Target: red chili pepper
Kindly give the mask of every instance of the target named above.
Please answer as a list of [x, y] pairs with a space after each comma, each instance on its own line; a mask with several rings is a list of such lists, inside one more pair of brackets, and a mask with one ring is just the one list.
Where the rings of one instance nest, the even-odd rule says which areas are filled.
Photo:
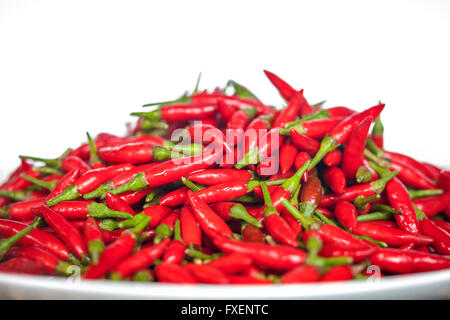
[[195, 123], [187, 128], [189, 135], [191, 140], [198, 143], [199, 142], [206, 144], [214, 143], [218, 146], [222, 147], [222, 152], [226, 152], [231, 154], [234, 152], [229, 144], [228, 145], [227, 139], [224, 133], [216, 127], [202, 123]]
[[218, 110], [222, 118], [227, 123], [236, 111], [236, 107], [232, 105], [227, 104], [224, 100], [219, 99], [217, 102], [218, 108]]
[[131, 142], [125, 141], [119, 143], [108, 146], [103, 147], [98, 150], [99, 155], [105, 162], [110, 163], [116, 164], [125, 163], [140, 164], [145, 163], [152, 161], [153, 157], [153, 146], [147, 143], [143, 142]]
[[384, 131], [384, 128], [380, 119], [380, 117], [379, 117], [375, 119], [374, 125], [372, 131], [372, 138], [374, 142], [377, 147], [382, 149], [384, 145], [383, 135]]
[[342, 156], [342, 152], [339, 150], [337, 149], [330, 152], [324, 157], [323, 161], [326, 166], [330, 167], [337, 166], [340, 164], [341, 164]]
[[51, 253], [41, 248], [32, 246], [18, 246], [10, 249], [7, 254], [7, 258], [24, 258], [41, 263], [44, 267], [46, 269], [47, 273], [52, 275], [57, 274], [67, 275], [71, 265], [66, 262], [61, 260], [57, 257]]
[[352, 132], [348, 140], [343, 154], [342, 163], [341, 167], [347, 178], [354, 179], [357, 171], [360, 166], [363, 165], [364, 153], [367, 138], [370, 126], [373, 120], [372, 116], [368, 116], [362, 121], [358, 124]]
[[155, 230], [155, 234], [154, 243], [157, 244], [163, 240], [172, 236], [174, 229], [175, 222], [179, 219], [179, 214], [178, 210], [174, 210], [162, 219], [159, 225], [157, 226]]
[[218, 238], [214, 240], [214, 244], [219, 248], [226, 253], [240, 253], [248, 256], [258, 265], [276, 270], [289, 270], [297, 266], [304, 264], [306, 256], [305, 252], [299, 249], [280, 245], [271, 245], [230, 240], [222, 238]]
[[354, 249], [342, 248], [336, 245], [331, 244], [327, 244], [322, 247], [320, 252], [320, 256], [327, 257], [351, 257], [354, 263], [358, 263], [370, 257], [378, 248], [367, 246], [367, 248], [358, 249]]
[[345, 227], [351, 231], [356, 227], [357, 221], [357, 215], [358, 213], [354, 205], [347, 201], [340, 201], [336, 206], [335, 211], [335, 215], [339, 222]]
[[235, 275], [227, 277], [229, 278], [230, 284], [241, 285], [241, 284], [246, 285], [260, 285], [273, 284], [273, 282], [267, 279], [250, 275]]
[[218, 202], [211, 204], [211, 209], [219, 215], [220, 217], [226, 221], [229, 221], [233, 219], [236, 219], [244, 221], [257, 227], [261, 227], [261, 224], [252, 216], [248, 213], [246, 209], [242, 204], [234, 202]]
[[320, 275], [319, 270], [314, 266], [304, 265], [306, 266], [300, 266], [293, 269], [287, 272], [283, 275], [280, 282], [286, 284], [291, 283], [310, 283], [319, 281]]
[[259, 182], [255, 181], [235, 180], [237, 181], [227, 182], [210, 186], [204, 189], [200, 190], [195, 193], [195, 196], [199, 199], [207, 203], [217, 202], [222, 201], [229, 201], [243, 196], [252, 191], [255, 186], [259, 184]]
[[347, 188], [345, 175], [344, 173], [340, 168], [336, 167], [330, 167], [332, 168], [325, 169], [323, 176], [324, 182], [329, 186], [332, 191], [338, 195], [341, 195], [345, 193]]
[[71, 251], [75, 253], [78, 258], [83, 259], [87, 253], [87, 249], [82, 237], [79, 231], [68, 222], [63, 216], [49, 208], [43, 205], [39, 208], [41, 208], [41, 213], [48, 225], [52, 227], [53, 229], [62, 240], [71, 250]]
[[300, 90], [293, 95], [289, 101], [288, 105], [285, 107], [274, 121], [272, 125], [275, 128], [280, 127], [284, 127], [288, 123], [294, 121], [300, 113], [304, 99], [303, 94], [303, 90]]
[[14, 203], [6, 207], [0, 207], [0, 217], [15, 220], [23, 220], [32, 218], [36, 215], [31, 211], [32, 208], [37, 207], [44, 203], [43, 199], [39, 199], [37, 200], [31, 200]]
[[251, 180], [252, 176], [250, 172], [246, 170], [230, 169], [208, 169], [197, 172], [195, 172], [187, 176], [188, 179], [192, 181], [200, 184], [209, 185], [214, 185], [227, 182], [231, 182], [235, 180]]
[[227, 254], [229, 255], [222, 256], [206, 264], [219, 270], [228, 275], [232, 275], [237, 274], [244, 272], [250, 268], [252, 264], [252, 260], [248, 256], [241, 254]]
[[18, 258], [13, 258], [6, 261], [0, 264], [0, 272], [8, 273], [31, 274], [39, 275], [46, 274], [46, 270], [44, 266], [40, 262], [25, 258], [21, 257], [16, 257]]
[[226, 224], [223, 219], [218, 216], [206, 203], [198, 198], [195, 193], [189, 190], [188, 193], [188, 197], [189, 203], [196, 218], [203, 232], [211, 238], [213, 239], [218, 234], [229, 238], [232, 234], [232, 232]]
[[124, 278], [137, 271], [152, 265], [155, 260], [159, 258], [167, 247], [170, 242], [170, 239], [166, 239], [159, 243], [143, 248], [136, 253], [127, 258], [123, 260], [113, 269], [113, 278]]
[[187, 191], [190, 189], [187, 187], [182, 187], [171, 192], [162, 197], [160, 201], [160, 204], [166, 206], [175, 207], [184, 204], [187, 200]]
[[297, 92], [297, 91], [286, 82], [282, 79], [273, 73], [266, 70], [264, 70], [265, 75], [266, 75], [272, 84], [276, 87], [280, 94], [286, 101], [290, 101]]
[[332, 107], [324, 110], [329, 114], [330, 117], [346, 117], [355, 113], [356, 113], [355, 111], [346, 107], [342, 106], [335, 106], [337, 107]]
[[386, 191], [389, 201], [389, 202], [393, 209], [403, 212], [400, 214], [394, 215], [396, 222], [400, 229], [407, 231], [411, 233], [420, 233], [420, 228], [417, 216], [411, 201], [408, 191], [401, 181], [395, 177], [387, 183], [386, 187]]
[[334, 266], [329, 270], [327, 272], [320, 280], [322, 282], [330, 282], [341, 281], [352, 280], [354, 276], [351, 267], [347, 265], [337, 265], [339, 266]]
[[85, 219], [88, 213], [88, 205], [94, 201], [88, 200], [80, 200], [78, 201], [64, 201], [52, 207], [52, 210], [58, 213], [68, 220]]
[[322, 119], [317, 119], [303, 122], [290, 128], [280, 130], [280, 134], [289, 134], [292, 129], [293, 129], [302, 134], [314, 139], [322, 139], [342, 121], [343, 121], [343, 118], [324, 118]]
[[320, 143], [316, 140], [298, 132], [298, 131], [293, 128], [289, 131], [293, 143], [299, 150], [304, 151], [311, 155], [312, 155], [316, 154], [319, 149], [320, 145]]
[[145, 198], [150, 191], [149, 189], [142, 189], [144, 190], [136, 191], [128, 191], [120, 194], [119, 197], [120, 199], [126, 203], [131, 206], [139, 202], [144, 198]]
[[[35, 229], [29, 233], [22, 238], [19, 242], [20, 244], [38, 246], [43, 248], [54, 254], [63, 260], [68, 260], [70, 252], [61, 241], [51, 234], [44, 231], [37, 229]], [[11, 220], [0, 219], [0, 233], [9, 236], [11, 236], [19, 232], [27, 227], [27, 225], [23, 223]]]
[[321, 201], [320, 206], [326, 208], [332, 206], [336, 204], [340, 201], [353, 201], [356, 197], [361, 195], [366, 197], [371, 196], [375, 194], [380, 194], [384, 189], [387, 182], [391, 179], [398, 173], [392, 172], [390, 175], [366, 184], [361, 184], [355, 185], [348, 187], [344, 193], [340, 194], [329, 194], [322, 197]]
[[160, 282], [174, 283], [193, 284], [197, 283], [197, 281], [191, 274], [187, 269], [179, 265], [171, 263], [162, 262], [157, 265], [155, 269], [155, 273], [157, 278]]
[[367, 117], [371, 115], [373, 119], [376, 119], [384, 108], [384, 104], [380, 104], [362, 112], [353, 114], [340, 121], [335, 127], [333, 127], [326, 138], [322, 140], [320, 148], [313, 159], [310, 165], [310, 169], [316, 166], [324, 156], [346, 142], [349, 138], [354, 129]]
[[169, 263], [179, 264], [183, 261], [185, 254], [185, 245], [183, 240], [181, 236], [180, 224], [180, 220], [177, 220], [174, 225], [174, 238], [168, 246], [163, 256], [162, 261]]
[[266, 116], [260, 116], [252, 120], [247, 127], [245, 132], [243, 144], [243, 154], [245, 154], [250, 150], [258, 146], [261, 138], [265, 136], [270, 128], [270, 122], [273, 116], [269, 116], [265, 115]]
[[148, 216], [152, 218], [149, 224], [149, 228], [153, 228], [157, 226], [163, 218], [167, 216], [172, 210], [171, 208], [168, 208], [164, 206], [156, 204], [157, 205], [152, 205], [145, 208], [144, 208], [143, 212]]
[[85, 220], [83, 231], [83, 237], [89, 252], [92, 258], [93, 264], [97, 264], [99, 261], [99, 257], [105, 247], [102, 232], [94, 218], [90, 217]]
[[184, 243], [188, 245], [192, 244], [200, 247], [201, 245], [202, 233], [199, 225], [190, 206], [184, 205], [180, 212], [180, 223], [181, 233]]
[[284, 210], [283, 210], [280, 215], [281, 215], [281, 218], [285, 220], [288, 224], [290, 228], [294, 234], [295, 238], [297, 239], [303, 230], [302, 226], [299, 221], [294, 218], [288, 211]]
[[82, 277], [86, 279], [97, 279], [103, 277], [124, 259], [129, 256], [132, 252], [136, 243], [136, 239], [142, 230], [148, 225], [150, 218], [146, 218], [139, 223], [134, 229], [124, 232], [113, 242], [107, 246], [100, 256], [98, 264], [92, 264], [87, 268]]
[[438, 167], [426, 162], [421, 162], [424, 172], [427, 176], [433, 180], [438, 180], [440, 175], [441, 169], [439, 168]]
[[385, 271], [395, 273], [408, 273], [417, 272], [432, 271], [450, 268], [450, 260], [449, 258], [437, 255], [415, 251], [408, 251], [396, 249], [379, 249], [376, 253], [371, 256], [371, 263], [380, 267], [382, 271]]
[[434, 239], [431, 245], [439, 254], [444, 255], [450, 255], [450, 232], [440, 227], [433, 220], [429, 219], [423, 219], [420, 223], [421, 230], [423, 234], [429, 236]]
[[446, 192], [440, 196], [422, 198], [414, 199], [412, 202], [422, 211], [430, 218], [439, 213], [443, 211], [450, 206], [450, 192]]
[[447, 231], [448, 232], [450, 232], [450, 223], [446, 221], [441, 220], [433, 219], [433, 223], [437, 225], [441, 228]]
[[257, 111], [254, 107], [250, 109], [242, 109], [235, 112], [232, 116], [227, 123], [227, 142], [232, 146], [239, 144], [244, 137], [245, 132], [244, 131], [250, 121], [255, 115]]
[[108, 192], [107, 194], [106, 192], [106, 203], [109, 208], [116, 211], [126, 212], [129, 213], [134, 216], [135, 214], [134, 210], [123, 200], [116, 195], [113, 194]]
[[209, 265], [205, 264], [202, 265], [200, 264], [189, 263], [182, 266], [187, 269], [200, 283], [221, 284], [228, 284], [229, 281], [226, 275], [220, 270]]
[[49, 201], [58, 196], [67, 188], [75, 182], [78, 177], [79, 177], [80, 173], [79, 169], [74, 169], [70, 171], [65, 175], [64, 175], [46, 198], [46, 201]]
[[285, 143], [284, 143], [280, 150], [280, 157], [279, 162], [281, 173], [285, 173], [289, 171], [289, 169], [293, 166], [295, 159], [296, 156], [298, 152], [296, 147], [294, 146], [290, 140], [289, 140]]
[[390, 246], [395, 247], [399, 247], [403, 245], [408, 243], [413, 242], [417, 245], [429, 245], [434, 241], [431, 237], [424, 235], [411, 233], [409, 232], [394, 228], [361, 222], [356, 225], [353, 231], [356, 235], [366, 235], [370, 237], [375, 240], [380, 241], [386, 242]]

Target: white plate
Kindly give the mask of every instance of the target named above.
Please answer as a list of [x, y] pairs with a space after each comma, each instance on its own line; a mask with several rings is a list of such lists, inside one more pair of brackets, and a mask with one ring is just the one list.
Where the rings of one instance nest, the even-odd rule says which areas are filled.
[[0, 274], [0, 299], [158, 299], [450, 299], [450, 270], [436, 271], [411, 275], [387, 277], [377, 281], [356, 281], [321, 284], [286, 285], [248, 285], [230, 286], [208, 285], [177, 285], [154, 283], [121, 282], [84, 280], [85, 281], [71, 281], [64, 278], [54, 278], [50, 277]]

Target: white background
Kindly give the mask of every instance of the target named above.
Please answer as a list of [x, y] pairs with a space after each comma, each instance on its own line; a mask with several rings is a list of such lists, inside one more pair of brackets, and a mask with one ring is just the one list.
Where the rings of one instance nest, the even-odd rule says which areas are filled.
[[245, 84], [267, 103], [281, 104], [282, 100], [266, 79], [262, 71], [266, 68], [282, 76], [297, 88], [304, 88], [306, 96], [311, 103], [326, 99], [329, 106], [342, 105], [361, 110], [382, 100], [386, 105], [383, 117], [387, 148], [442, 165], [450, 165], [449, 135], [450, 103], [450, 1], [257, 1], [16, 1], [0, 1], [0, 179], [18, 164], [17, 154], [25, 154], [56, 157], [69, 146], [75, 147], [85, 139], [85, 131], [95, 134], [104, 131], [122, 134], [130, 112], [140, 110], [142, 104], [175, 97], [194, 86], [198, 72], [203, 71], [201, 88], [212, 88], [232, 78]]

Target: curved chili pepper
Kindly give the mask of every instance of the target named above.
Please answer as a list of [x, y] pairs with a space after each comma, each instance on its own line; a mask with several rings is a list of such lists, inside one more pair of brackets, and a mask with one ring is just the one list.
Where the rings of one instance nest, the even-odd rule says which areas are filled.
[[117, 239], [106, 247], [100, 256], [98, 264], [92, 264], [87, 268], [81, 278], [90, 279], [97, 279], [102, 277], [105, 275], [117, 265], [125, 258], [131, 254], [136, 243], [137, 238], [141, 232], [148, 224], [151, 219], [150, 217], [146, 217], [142, 222], [133, 229], [122, 233]]
[[345, 227], [351, 231], [356, 227], [357, 221], [357, 211], [354, 205], [347, 201], [341, 201], [337, 203], [335, 210], [335, 215], [339, 222]]
[[440, 227], [433, 220], [429, 219], [423, 219], [420, 223], [421, 230], [423, 234], [429, 236], [433, 238], [433, 242], [431, 245], [439, 254], [446, 255], [450, 255], [450, 232]]
[[191, 274], [187, 269], [179, 265], [171, 263], [162, 262], [157, 265], [155, 269], [155, 274], [157, 278], [160, 282], [177, 283], [190, 284], [194, 284], [198, 282]]
[[0, 240], [0, 259], [2, 259], [7, 252], [8, 252], [10, 248], [18, 242], [35, 229], [41, 221], [41, 218], [35, 218], [33, 222], [33, 223], [22, 229], [5, 239]]
[[300, 90], [293, 95], [289, 101], [288, 105], [285, 107], [274, 121], [272, 125], [275, 128], [280, 127], [284, 127], [288, 123], [296, 119], [296, 118], [300, 113], [304, 99], [303, 94], [303, 90]]
[[302, 134], [314, 139], [321, 139], [325, 137], [327, 133], [328, 133], [340, 123], [344, 118], [324, 118], [322, 119], [317, 119], [303, 122], [290, 128], [282, 129], [280, 130], [280, 134], [284, 135], [288, 135], [293, 129]]
[[189, 203], [196, 218], [202, 230], [207, 235], [212, 239], [217, 236], [217, 234], [227, 237], [231, 237], [232, 232], [221, 217], [220, 217], [202, 200], [197, 197], [196, 194], [189, 190], [188, 193], [188, 197]]
[[361, 184], [348, 187], [344, 193], [340, 194], [329, 194], [322, 197], [321, 201], [320, 206], [326, 208], [336, 204], [340, 201], [353, 201], [356, 197], [360, 195], [365, 196], [371, 196], [375, 194], [380, 194], [384, 190], [387, 183], [390, 180], [398, 173], [396, 172], [391, 172], [389, 175], [382, 178], [366, 184]]
[[103, 251], [105, 247], [104, 243], [103, 238], [102, 232], [94, 218], [87, 218], [84, 224], [83, 230], [83, 234], [84, 240], [88, 249], [88, 251], [92, 259], [93, 264], [98, 264], [99, 260], [99, 256]]
[[341, 167], [347, 178], [354, 179], [357, 171], [360, 166], [363, 165], [364, 153], [367, 138], [370, 126], [373, 120], [372, 116], [368, 116], [356, 126], [352, 133], [347, 141], [344, 151], [342, 159], [342, 163]]
[[162, 255], [164, 251], [167, 247], [170, 242], [170, 239], [166, 239], [161, 242], [157, 244], [143, 248], [138, 252], [123, 260], [117, 266], [113, 268], [112, 279], [119, 279], [124, 278], [133, 273], [141, 269], [145, 268], [149, 266]]
[[80, 173], [79, 169], [73, 169], [64, 175], [59, 181], [53, 189], [46, 198], [46, 201], [49, 201], [58, 196], [67, 188], [75, 182], [78, 177], [79, 177]]
[[376, 240], [386, 242], [390, 246], [395, 247], [399, 247], [403, 245], [408, 243], [413, 242], [417, 245], [429, 245], [434, 241], [431, 237], [424, 235], [411, 233], [409, 232], [394, 228], [371, 224], [364, 222], [359, 222], [353, 230], [356, 235], [366, 235]]
[[334, 150], [338, 147], [346, 142], [355, 128], [357, 126], [368, 116], [372, 116], [372, 119], [376, 119], [384, 108], [384, 104], [380, 104], [361, 112], [352, 114], [342, 120], [334, 127], [329, 132], [328, 136], [323, 139], [319, 150], [316, 154], [311, 163], [309, 169], [311, 169], [317, 165], [322, 159], [326, 154]]
[[190, 206], [184, 205], [180, 212], [180, 224], [182, 239], [187, 246], [192, 244], [200, 247], [201, 245], [202, 233], [199, 225]]
[[43, 205], [39, 208], [41, 208], [41, 213], [45, 220], [53, 229], [63, 241], [76, 255], [79, 259], [84, 259], [88, 252], [85, 244], [81, 235], [79, 231], [68, 222], [63, 216], [49, 208]]
[[271, 245], [259, 243], [254, 243], [218, 238], [214, 240], [214, 244], [219, 248], [226, 253], [238, 253], [246, 255], [258, 265], [276, 270], [289, 270], [299, 265], [303, 265], [306, 259], [306, 254], [304, 250], [281, 245]]
[[376, 253], [371, 256], [371, 263], [380, 267], [381, 270], [394, 273], [408, 273], [415, 272], [432, 271], [450, 268], [450, 259], [448, 258], [437, 255], [415, 251], [408, 251], [396, 249], [386, 249], [379, 249]]
[[134, 216], [135, 214], [134, 210], [123, 200], [116, 195], [112, 194], [108, 192], [107, 194], [106, 192], [106, 203], [109, 208], [116, 211], [119, 211], [128, 213]]
[[330, 167], [332, 168], [325, 169], [323, 176], [324, 182], [329, 186], [332, 191], [338, 195], [342, 195], [346, 192], [347, 186], [345, 175], [343, 171], [340, 168], [336, 167]]
[[389, 201], [389, 202], [393, 209], [397, 210], [402, 212], [402, 214], [395, 215], [395, 219], [400, 229], [407, 231], [411, 233], [419, 233], [420, 229], [419, 222], [415, 211], [412, 204], [408, 191], [401, 181], [395, 177], [387, 183], [386, 187], [386, 191]]
[[280, 94], [286, 101], [290, 101], [297, 91], [295, 89], [282, 79], [270, 71], [264, 70], [265, 75], [267, 76], [270, 81], [276, 88], [279, 92]]
[[430, 218], [439, 213], [443, 211], [450, 206], [450, 192], [447, 192], [440, 196], [422, 198], [414, 199], [412, 202], [422, 211]]
[[299, 133], [298, 131], [293, 128], [289, 131], [292, 141], [292, 142], [300, 151], [304, 151], [311, 155], [312, 155], [316, 154], [319, 149], [320, 145], [320, 143], [316, 140], [307, 136], [307, 135]]
[[160, 204], [166, 206], [175, 207], [184, 204], [187, 200], [187, 191], [190, 189], [187, 187], [184, 187], [177, 189], [163, 196], [160, 201]]

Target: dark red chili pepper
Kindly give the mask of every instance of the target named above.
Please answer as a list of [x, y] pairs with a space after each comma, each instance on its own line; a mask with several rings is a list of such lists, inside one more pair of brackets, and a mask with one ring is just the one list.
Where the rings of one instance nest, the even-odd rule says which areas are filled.
[[408, 243], [413, 242], [417, 245], [427, 245], [432, 243], [433, 239], [427, 235], [416, 234], [405, 231], [399, 229], [372, 224], [365, 222], [359, 222], [353, 230], [356, 235], [366, 235], [370, 237], [375, 240], [380, 241], [386, 242], [390, 246], [395, 247], [399, 247], [403, 245]]
[[94, 218], [90, 217], [85, 220], [83, 231], [83, 235], [86, 246], [90, 255], [92, 259], [93, 264], [97, 264], [99, 261], [99, 256], [103, 251], [105, 247], [102, 232]]
[[22, 257], [16, 257], [18, 258], [13, 258], [6, 261], [0, 264], [0, 272], [11, 273], [28, 274], [32, 274], [39, 275], [46, 274], [46, 270], [43, 264], [37, 261]]
[[366, 117], [370, 116], [374, 119], [376, 119], [384, 108], [384, 104], [380, 104], [361, 112], [352, 114], [347, 117], [339, 122], [336, 126], [332, 128], [327, 137], [322, 140], [320, 148], [313, 159], [310, 165], [310, 169], [316, 166], [328, 152], [330, 152], [334, 150], [338, 147], [346, 142], [357, 125], [358, 126]]
[[395, 176], [398, 172], [393, 172], [388, 175], [382, 178], [366, 184], [361, 184], [355, 185], [348, 187], [344, 193], [340, 194], [329, 194], [322, 197], [321, 201], [320, 206], [326, 208], [336, 204], [340, 201], [353, 201], [357, 196], [361, 195], [366, 197], [371, 196], [375, 194], [380, 194], [385, 188], [387, 182]]
[[280, 150], [280, 157], [279, 162], [281, 173], [285, 173], [289, 171], [289, 169], [293, 166], [295, 159], [296, 156], [298, 152], [296, 147], [294, 146], [290, 140], [288, 140], [288, 141], [284, 143]]
[[41, 210], [42, 215], [49, 226], [51, 226], [56, 233], [71, 250], [71, 251], [75, 253], [78, 258], [84, 259], [88, 252], [85, 244], [81, 235], [79, 231], [68, 222], [63, 216], [49, 208], [43, 205], [41, 207]]
[[209, 185], [214, 185], [226, 182], [231, 182], [235, 180], [251, 180], [252, 176], [250, 172], [246, 170], [232, 169], [208, 169], [197, 172], [195, 172], [187, 176], [188, 179], [192, 181], [200, 184]]
[[407, 231], [411, 233], [419, 233], [420, 229], [419, 222], [408, 192], [408, 191], [401, 181], [395, 177], [387, 183], [386, 187], [386, 191], [389, 201], [389, 202], [393, 209], [403, 212], [400, 214], [394, 215], [396, 222], [400, 229]]
[[322, 185], [320, 179], [316, 176], [311, 176], [305, 184], [301, 192], [299, 209], [305, 216], [311, 217], [316, 208], [320, 204], [320, 200], [322, 196]]
[[314, 266], [304, 265], [306, 266], [300, 266], [293, 269], [287, 272], [283, 275], [281, 279], [281, 283], [308, 283], [317, 282], [320, 278], [320, 274], [318, 269]]
[[357, 217], [358, 213], [354, 205], [347, 201], [341, 201], [337, 203], [335, 210], [335, 215], [339, 222], [345, 227], [351, 231], [356, 227], [357, 221]]
[[250, 268], [252, 264], [252, 260], [248, 256], [241, 254], [235, 253], [237, 254], [229, 254], [218, 258], [211, 261], [206, 264], [219, 270], [228, 275], [232, 275], [237, 274], [244, 272], [249, 268]]
[[193, 284], [197, 283], [197, 281], [191, 274], [187, 269], [177, 264], [162, 262], [157, 265], [155, 269], [155, 274], [157, 278], [160, 282], [174, 283]]
[[382, 271], [385, 271], [395, 273], [406, 273], [417, 272], [432, 271], [450, 268], [450, 260], [449, 258], [437, 255], [415, 251], [408, 251], [396, 249], [391, 249], [386, 248], [382, 249], [379, 249], [376, 253], [371, 256], [371, 263], [380, 267]]
[[127, 258], [123, 260], [113, 269], [113, 273], [112, 278], [124, 278], [135, 272], [139, 270], [147, 267], [153, 264], [153, 262], [159, 258], [167, 247], [170, 242], [170, 239], [166, 239], [155, 245], [148, 246], [143, 248], [139, 251]]
[[347, 186], [345, 175], [343, 171], [338, 167], [330, 167], [332, 168], [325, 169], [323, 176], [323, 177], [325, 184], [329, 186], [332, 191], [338, 195], [342, 195], [346, 192]]
[[426, 214], [429, 218], [445, 210], [450, 206], [450, 192], [447, 192], [440, 196], [421, 198], [415, 199], [412, 201], [418, 208]]
[[440, 227], [433, 220], [425, 218], [421, 220], [420, 225], [422, 233], [429, 236], [433, 238], [433, 242], [431, 245], [439, 254], [444, 255], [450, 255], [450, 232]]
[[189, 190], [188, 193], [188, 197], [189, 203], [196, 218], [203, 232], [211, 238], [213, 239], [218, 234], [229, 238], [232, 234], [232, 232], [221, 217], [218, 216], [204, 201], [199, 199], [196, 194]]
[[107, 246], [100, 256], [98, 264], [92, 264], [87, 268], [82, 277], [86, 279], [97, 279], [102, 277], [105, 275], [117, 265], [125, 258], [129, 256], [132, 252], [136, 243], [137, 238], [141, 232], [148, 224], [151, 218], [147, 217], [140, 222], [134, 229], [124, 232], [113, 242]]
[[356, 172], [361, 165], [363, 165], [364, 153], [367, 138], [370, 126], [373, 120], [372, 116], [368, 116], [355, 127], [347, 141], [344, 151], [342, 159], [342, 163], [341, 167], [347, 178], [355, 179]]
[[53, 254], [41, 248], [33, 246], [18, 246], [10, 249], [5, 257], [10, 258], [23, 258], [38, 262], [42, 264], [46, 270], [47, 273], [52, 275], [57, 274], [68, 275], [69, 273], [70, 264], [66, 262], [61, 260]]
[[199, 225], [190, 206], [184, 205], [180, 212], [180, 223], [181, 233], [183, 240], [186, 245], [190, 245], [192, 244], [200, 247], [201, 245], [202, 233]]
[[[35, 229], [29, 233], [22, 238], [19, 243], [26, 245], [33, 245], [41, 247], [45, 249], [54, 254], [63, 260], [68, 260], [70, 252], [60, 240], [51, 234], [44, 231], [37, 229]], [[0, 219], [0, 233], [9, 236], [11, 236], [26, 228], [28, 226], [25, 224], [17, 221], [2, 219]]]

